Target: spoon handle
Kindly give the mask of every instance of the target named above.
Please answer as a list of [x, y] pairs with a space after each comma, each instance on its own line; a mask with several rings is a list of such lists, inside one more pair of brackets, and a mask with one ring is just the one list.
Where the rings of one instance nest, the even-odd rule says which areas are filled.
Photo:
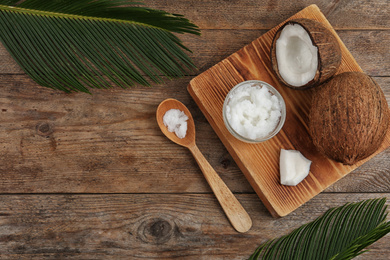
[[223, 181], [209, 163], [203, 155], [195, 144], [189, 147], [188, 147], [197, 162], [205, 177], [228, 218], [234, 228], [239, 232], [245, 232], [249, 230], [252, 225], [252, 221], [250, 217], [243, 207]]

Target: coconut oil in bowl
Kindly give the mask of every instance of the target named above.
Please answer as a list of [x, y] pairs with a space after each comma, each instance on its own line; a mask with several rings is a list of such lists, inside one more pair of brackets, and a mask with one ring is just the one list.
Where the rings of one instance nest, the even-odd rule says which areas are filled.
[[225, 125], [231, 134], [239, 140], [250, 143], [258, 143], [268, 140], [274, 136], [280, 131], [284, 124], [286, 115], [286, 109], [284, 99], [276, 89], [269, 84], [265, 82], [257, 80], [249, 80], [238, 84], [230, 90], [225, 99], [223, 107], [223, 117]]

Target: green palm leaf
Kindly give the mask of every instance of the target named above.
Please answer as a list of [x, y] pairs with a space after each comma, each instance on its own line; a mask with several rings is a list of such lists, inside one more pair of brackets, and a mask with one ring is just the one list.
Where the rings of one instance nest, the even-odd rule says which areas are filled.
[[160, 83], [164, 77], [171, 78], [184, 76], [187, 71], [196, 68], [184, 51], [189, 51], [173, 33], [183, 33], [200, 34], [197, 26], [191, 23], [181, 15], [168, 13], [143, 7], [139, 7], [140, 3], [117, 0], [27, 0], [22, 2], [13, 0], [0, 0], [0, 40], [26, 73], [40, 85], [69, 92], [74, 91], [81, 91], [89, 93], [89, 88], [105, 88], [115, 85], [125, 88], [135, 84], [150, 85], [149, 81]]
[[351, 259], [365, 252], [363, 249], [376, 241], [390, 232], [390, 221], [386, 222], [387, 213], [386, 212], [387, 206], [385, 206], [386, 198], [381, 199], [367, 200], [357, 203], [353, 203], [328, 210], [324, 215], [309, 223], [295, 230], [288, 235], [282, 237], [268, 242], [258, 247], [249, 260], [260, 259], [289, 259], [344, 260]]

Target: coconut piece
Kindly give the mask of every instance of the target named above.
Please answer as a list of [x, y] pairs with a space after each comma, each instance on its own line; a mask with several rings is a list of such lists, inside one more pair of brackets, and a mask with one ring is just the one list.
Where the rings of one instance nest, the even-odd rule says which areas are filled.
[[288, 21], [283, 26], [279, 28], [274, 37], [271, 47], [271, 59], [272, 67], [277, 76], [282, 83], [291, 88], [304, 90], [311, 87], [318, 86], [335, 74], [341, 62], [341, 52], [340, 47], [336, 38], [331, 31], [319, 22], [310, 19], [302, 18]]
[[313, 95], [311, 110], [309, 116], [309, 132], [315, 145], [319, 151], [323, 153], [330, 158], [343, 163], [350, 165], [373, 154], [379, 147], [384, 139], [389, 125], [390, 112], [384, 94], [381, 89], [373, 79], [365, 74], [360, 72], [348, 72], [337, 75], [328, 82], [319, 87]]
[[299, 151], [293, 150], [289, 150], [281, 149], [280, 158], [280, 181], [282, 185], [295, 186], [301, 182], [305, 178], [306, 178], [309, 173], [310, 169], [311, 161], [304, 157]]

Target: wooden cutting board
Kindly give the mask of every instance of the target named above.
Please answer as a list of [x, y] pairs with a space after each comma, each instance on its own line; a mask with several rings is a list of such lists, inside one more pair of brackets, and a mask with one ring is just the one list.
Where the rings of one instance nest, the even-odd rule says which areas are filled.
[[[201, 74], [192, 79], [188, 87], [188, 91], [199, 107], [266, 207], [274, 217], [287, 215], [335, 182], [377, 154], [390, 146], [390, 129], [380, 149], [374, 155], [351, 166], [347, 166], [329, 159], [320, 154], [314, 147], [308, 132], [308, 115], [310, 108], [310, 99], [316, 90], [308, 90], [302, 91], [289, 89], [281, 84], [277, 79], [271, 68], [269, 52], [273, 37], [276, 31], [285, 21], [251, 43]], [[225, 98], [230, 89], [240, 82], [254, 79], [261, 80], [269, 83], [279, 91], [285, 100], [287, 109], [287, 117], [283, 128], [274, 138], [259, 144], [250, 144], [239, 141], [230, 134], [224, 124], [222, 114], [222, 107]], [[279, 157], [281, 148], [299, 150], [304, 156], [312, 161], [310, 175], [295, 187], [284, 186], [279, 183]], [[331, 30], [339, 41], [342, 53], [342, 62], [338, 72], [353, 71], [363, 71], [338, 36], [328, 21], [316, 5], [311, 5], [288, 19], [301, 18], [307, 18], [319, 21]]]

